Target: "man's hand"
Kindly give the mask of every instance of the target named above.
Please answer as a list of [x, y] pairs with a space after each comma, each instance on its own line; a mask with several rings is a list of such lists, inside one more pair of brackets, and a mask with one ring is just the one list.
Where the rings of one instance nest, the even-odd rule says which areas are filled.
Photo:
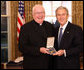
[[40, 50], [40, 52], [45, 54], [49, 54], [50, 53], [46, 50], [50, 50], [44, 47], [41, 47]]
[[64, 54], [64, 50], [61, 50], [57, 51], [57, 52], [53, 54], [53, 56], [57, 55], [58, 56], [62, 56]]

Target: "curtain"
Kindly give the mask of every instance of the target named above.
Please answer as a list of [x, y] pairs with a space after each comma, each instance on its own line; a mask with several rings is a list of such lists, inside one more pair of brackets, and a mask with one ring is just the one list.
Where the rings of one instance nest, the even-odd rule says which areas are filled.
[[82, 27], [83, 30], [83, 1], [72, 1], [72, 23], [76, 24]]
[[11, 60], [14, 60], [16, 57], [16, 53], [15, 53], [17, 50], [17, 18], [18, 6], [18, 1], [12, 1], [10, 2], [11, 10], [11, 24], [10, 22], [11, 26], [11, 48], [10, 46], [11, 50]]

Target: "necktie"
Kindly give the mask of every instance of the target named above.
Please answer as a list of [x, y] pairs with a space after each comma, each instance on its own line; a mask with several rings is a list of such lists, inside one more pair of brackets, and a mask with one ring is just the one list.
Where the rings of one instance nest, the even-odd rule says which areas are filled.
[[62, 32], [63, 28], [60, 28], [60, 31], [58, 39], [58, 45], [59, 47], [60, 43], [62, 36]]

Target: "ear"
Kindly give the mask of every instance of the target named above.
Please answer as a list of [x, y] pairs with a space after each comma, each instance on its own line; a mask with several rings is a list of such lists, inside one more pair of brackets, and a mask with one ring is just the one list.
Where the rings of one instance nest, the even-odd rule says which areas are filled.
[[68, 16], [69, 18], [69, 13]]

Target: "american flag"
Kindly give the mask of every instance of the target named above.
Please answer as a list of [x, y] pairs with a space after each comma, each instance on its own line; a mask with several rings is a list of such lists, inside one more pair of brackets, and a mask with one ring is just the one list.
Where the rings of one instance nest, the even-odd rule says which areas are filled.
[[19, 39], [19, 35], [21, 26], [24, 24], [25, 24], [25, 16], [24, 5], [24, 1], [19, 1], [18, 11], [17, 24], [17, 41]]

